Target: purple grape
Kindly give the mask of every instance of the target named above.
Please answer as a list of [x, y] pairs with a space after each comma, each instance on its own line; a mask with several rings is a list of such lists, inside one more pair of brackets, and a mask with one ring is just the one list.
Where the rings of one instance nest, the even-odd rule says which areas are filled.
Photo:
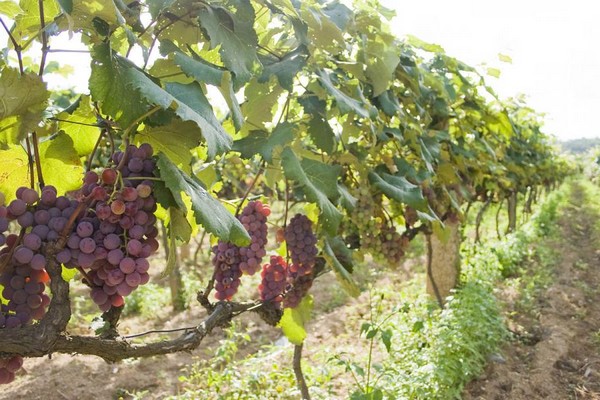
[[92, 254], [94, 251], [96, 247], [96, 243], [94, 239], [89, 237], [86, 237], [80, 240], [79, 247], [80, 251], [86, 254]]
[[125, 280], [127, 284], [131, 287], [137, 287], [141, 282], [141, 277], [139, 273], [135, 271], [131, 273], [126, 275]]
[[77, 226], [76, 231], [78, 235], [82, 238], [84, 238], [88, 237], [92, 235], [94, 231], [94, 227], [92, 223], [88, 221], [81, 221]]
[[30, 249], [34, 251], [40, 249], [42, 242], [42, 240], [37, 234], [33, 233], [27, 233], [23, 238], [23, 245]]
[[30, 265], [32, 269], [37, 270], [43, 270], [46, 266], [46, 260], [43, 254], [35, 254], [30, 262]]
[[128, 257], [124, 257], [119, 264], [119, 267], [122, 272], [126, 274], [130, 274], [134, 272], [136, 269], [136, 263], [133, 258]]
[[17, 217], [23, 214], [27, 209], [27, 204], [22, 200], [17, 198], [12, 201], [11, 202], [8, 207], [8, 211], [13, 215]]
[[33, 226], [34, 222], [34, 216], [32, 212], [28, 211], [27, 211], [20, 215], [17, 219], [17, 221], [21, 227], [26, 228]]
[[41, 210], [37, 210], [34, 214], [34, 220], [35, 224], [40, 225], [46, 225], [50, 219], [50, 215], [48, 211], [43, 209], [39, 209]]
[[57, 193], [55, 188], [50, 186], [45, 186], [43, 190], [42, 191], [40, 199], [42, 204], [43, 204], [47, 206], [51, 206], [55, 204], [57, 196]]
[[109, 252], [107, 256], [107, 260], [110, 264], [115, 265], [119, 265], [124, 256], [123, 252], [119, 249], [114, 249]]
[[38, 193], [34, 190], [29, 188], [24, 188], [24, 189], [19, 197], [18, 193], [17, 196], [27, 204], [32, 205], [38, 201], [39, 199]]
[[112, 234], [109, 234], [104, 238], [103, 243], [104, 247], [109, 250], [113, 250], [116, 249], [121, 246], [121, 239], [115, 234], [110, 233]]
[[13, 255], [14, 260], [18, 263], [21, 264], [28, 264], [32, 259], [34, 254], [32, 250], [28, 248], [23, 246], [19, 246], [15, 251]]

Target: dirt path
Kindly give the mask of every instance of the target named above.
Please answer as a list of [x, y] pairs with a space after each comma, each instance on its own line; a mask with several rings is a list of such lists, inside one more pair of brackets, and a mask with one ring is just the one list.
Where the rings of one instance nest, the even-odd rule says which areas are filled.
[[552, 399], [560, 400], [573, 399], [600, 399], [600, 286], [600, 245], [599, 215], [585, 201], [585, 194], [581, 187], [574, 185], [571, 192], [569, 202], [560, 216], [561, 241], [546, 243], [558, 251], [552, 283], [536, 300], [536, 304], [527, 314], [518, 316], [515, 321], [523, 334], [503, 349], [502, 355], [489, 365], [482, 377], [468, 385], [464, 398], [468, 400], [494, 400], [509, 399], [513, 400]]

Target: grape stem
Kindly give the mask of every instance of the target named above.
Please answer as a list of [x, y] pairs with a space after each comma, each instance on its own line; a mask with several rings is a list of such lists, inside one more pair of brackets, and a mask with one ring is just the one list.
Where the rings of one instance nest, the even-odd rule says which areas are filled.
[[89, 157], [88, 162], [86, 167], [86, 171], [90, 171], [91, 169], [93, 160], [99, 146], [102, 141], [103, 138], [106, 131], [106, 129], [101, 129], [100, 134]]
[[34, 190], [35, 184], [34, 161], [33, 160], [30, 141], [29, 137], [27, 137], [25, 141], [26, 142], [26, 146], [28, 159], [28, 165], [30, 177], [30, 187]]
[[303, 343], [294, 346], [293, 367], [298, 387], [301, 392], [303, 400], [310, 400], [310, 396], [309, 392], [302, 370], [301, 365], [302, 351], [303, 347]]
[[426, 234], [427, 250], [427, 276], [430, 281], [437, 301], [442, 310], [444, 306], [443, 304], [443, 300], [441, 296], [436, 282], [433, 276], [432, 267], [433, 250], [431, 238], [431, 234]]
[[77, 270], [81, 273], [87, 282], [87, 285], [90, 287], [95, 287], [92, 280], [89, 276], [85, 271], [84, 269], [78, 266], [77, 265]]
[[258, 179], [262, 174], [264, 171], [265, 165], [265, 161], [266, 160], [262, 159], [259, 169], [254, 178], [252, 182], [246, 191], [236, 209], [235, 215], [236, 217], [238, 216], [245, 201], [248, 197]]
[[26, 228], [22, 228], [19, 233], [19, 237], [14, 246], [6, 253], [5, 252], [5, 257], [2, 262], [1, 260], [0, 263], [0, 274], [4, 273], [10, 264], [10, 259], [11, 261], [15, 250], [16, 249], [18, 244], [21, 243], [24, 236], [26, 232]]
[[26, 357], [40, 357], [54, 353], [58, 353], [94, 355], [102, 358], [108, 362], [114, 362], [129, 358], [146, 357], [168, 354], [181, 351], [190, 351], [199, 347], [204, 338], [217, 327], [226, 325], [239, 313], [252, 309], [269, 323], [273, 325], [272, 321], [264, 318], [275, 315], [280, 317], [281, 311], [273, 313], [273, 306], [269, 304], [262, 304], [257, 308], [255, 302], [246, 303], [228, 302], [222, 301], [215, 304], [212, 311], [206, 318], [190, 329], [185, 330], [183, 334], [174, 339], [157, 341], [143, 344], [134, 344], [124, 340], [109, 339], [95, 336], [68, 335], [64, 333], [70, 314], [70, 307], [68, 301], [68, 284], [60, 276], [60, 267], [54, 262], [51, 268], [51, 283], [53, 298], [47, 314], [40, 324], [31, 325], [18, 329], [6, 329], [0, 330], [0, 341], [3, 345], [0, 356], [19, 354]]
[[0, 23], [3, 27], [11, 41], [16, 52], [19, 65], [20, 74], [23, 75], [24, 73], [24, 68], [22, 58], [22, 48], [17, 42], [12, 33], [5, 23], [1, 17], [0, 19]]
[[38, 0], [39, 13], [40, 19], [40, 30], [42, 46], [42, 54], [39, 71], [38, 75], [41, 77], [43, 75], [47, 56], [48, 50], [48, 37], [45, 31], [45, 15], [44, 11], [43, 0]]
[[56, 250], [59, 251], [63, 249], [66, 243], [68, 235], [71, 231], [77, 217], [81, 212], [87, 208], [89, 202], [90, 202], [91, 198], [86, 198], [81, 202], [80, 202], [75, 211], [71, 214], [56, 243]]
[[36, 131], [32, 132], [32, 141], [35, 160], [36, 167], [38, 178], [38, 183], [41, 189], [45, 186], [45, 185], [42, 172], [42, 165], [41, 163], [38, 142], [38, 138], [36, 132], [34, 132]]

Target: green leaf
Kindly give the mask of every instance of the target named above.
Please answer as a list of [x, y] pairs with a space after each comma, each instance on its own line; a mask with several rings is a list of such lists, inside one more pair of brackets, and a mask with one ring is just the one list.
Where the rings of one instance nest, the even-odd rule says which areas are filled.
[[220, 6], [207, 6], [201, 9], [199, 17], [202, 27], [209, 36], [212, 48], [220, 46], [219, 51], [226, 67], [234, 73], [237, 84], [249, 81], [256, 67], [259, 63], [256, 52], [258, 41], [256, 33], [253, 28], [255, 18], [254, 9], [248, 0], [231, 0], [237, 12], [233, 13]]
[[[337, 177], [340, 173], [338, 168], [337, 173], [333, 172], [335, 167], [320, 163], [324, 168], [321, 175], [317, 175], [309, 176], [292, 150], [287, 146], [281, 154], [281, 161], [283, 168], [286, 177], [296, 182], [303, 188], [307, 199], [312, 202], [316, 203], [321, 211], [321, 215], [319, 221], [323, 226], [326, 232], [333, 236], [335, 235], [342, 219], [342, 215], [329, 199], [327, 193], [334, 191], [339, 195], [337, 191]], [[307, 164], [315, 175], [320, 172], [313, 169], [318, 168], [317, 162], [311, 160], [313, 163]]]
[[302, 300], [298, 306], [292, 309], [290, 308], [285, 308], [283, 315], [277, 326], [281, 328], [284, 334], [290, 342], [296, 345], [302, 344], [307, 335], [305, 328], [306, 323], [311, 319], [311, 314], [313, 307], [313, 297], [310, 295], [306, 295]]
[[[351, 275], [352, 267], [351, 269], [352, 256], [347, 254], [350, 250], [346, 248], [342, 240], [338, 237], [334, 238], [327, 238], [324, 243], [323, 250], [323, 256], [327, 262], [333, 269], [339, 282], [347, 293], [351, 296], [356, 297], [360, 294], [360, 290], [354, 281]], [[351, 263], [347, 266], [343, 265], [340, 260], [344, 260], [346, 264]], [[331, 247], [335, 245], [335, 250]]]
[[73, 0], [57, 0], [61, 8], [65, 13], [70, 14], [73, 10]]
[[273, 118], [273, 111], [278, 105], [278, 100], [284, 88], [279, 85], [271, 85], [267, 83], [261, 84], [254, 80], [245, 87], [244, 92], [246, 100], [241, 106], [248, 125], [252, 127], [259, 127], [267, 122], [271, 122]]
[[408, 205], [417, 210], [423, 211], [427, 210], [427, 203], [422, 194], [420, 187], [411, 183], [402, 176], [397, 176], [382, 172], [369, 172], [369, 180], [372, 185], [383, 192], [387, 196], [391, 199]]
[[369, 118], [370, 115], [368, 111], [361, 102], [347, 95], [335, 86], [331, 80], [330, 74], [320, 69], [317, 73], [323, 86], [334, 98], [339, 109], [342, 114], [346, 114], [352, 111], [364, 118]]
[[278, 125], [271, 134], [264, 131], [250, 131], [249, 135], [234, 142], [233, 149], [240, 152], [243, 158], [250, 158], [259, 153], [268, 163], [272, 163], [272, 157], [274, 149], [278, 147], [283, 147], [294, 139], [294, 132], [295, 126], [289, 123], [285, 122]]
[[391, 349], [392, 342], [391, 340], [393, 335], [393, 331], [392, 330], [388, 328], [388, 329], [382, 331], [381, 334], [381, 339], [388, 353], [390, 353]]
[[[23, 12], [15, 17], [15, 25], [11, 31], [12, 35], [18, 43], [23, 44], [24, 41], [31, 38], [35, 35], [37, 36], [40, 30], [40, 23], [39, 0], [20, 0], [19, 5]], [[54, 25], [53, 20], [60, 12], [57, 2], [45, 0], [44, 3], [44, 21], [46, 27]]]
[[200, 58], [194, 58], [184, 53], [174, 46], [175, 45], [168, 41], [161, 41], [161, 51], [164, 49], [168, 49], [174, 53], [173, 60], [181, 69], [186, 75], [195, 79], [200, 82], [202, 82], [216, 86], [220, 86], [223, 79], [223, 75], [228, 72], [225, 68], [218, 66]]
[[311, 119], [308, 126], [308, 131], [314, 142], [317, 147], [323, 151], [330, 154], [335, 150], [336, 141], [335, 140], [335, 134], [332, 129], [327, 120], [320, 116], [315, 115]]
[[156, 153], [161, 152], [165, 154], [175, 165], [186, 173], [191, 174], [191, 164], [193, 156], [191, 150], [195, 148], [199, 145], [202, 138], [201, 132], [198, 128], [196, 124], [190, 121], [182, 121], [178, 119], [174, 119], [167, 125], [152, 127], [148, 126], [134, 136], [136, 144], [145, 143], [149, 143], [154, 148]]
[[68, 282], [74, 279], [77, 275], [79, 271], [75, 268], [67, 268], [63, 265], [62, 267], [61, 274], [62, 279]]
[[0, 170], [0, 192], [4, 194], [6, 202], [7, 203], [16, 198], [15, 193], [18, 188], [25, 185], [29, 182], [29, 176], [28, 157], [26, 152], [21, 146], [13, 145], [9, 145], [6, 150], [0, 150], [0, 160], [2, 160], [2, 167]]
[[167, 40], [161, 43], [161, 51], [174, 53], [174, 61], [186, 75], [200, 82], [210, 84], [219, 88], [229, 107], [232, 114], [232, 118], [236, 130], [240, 129], [244, 122], [244, 117], [242, 113], [237, 99], [235, 95], [235, 91], [231, 73], [224, 68], [211, 63], [199, 57], [193, 58], [182, 52], [173, 44]]
[[291, 92], [293, 89], [293, 83], [294, 79], [304, 66], [308, 57], [308, 51], [306, 47], [302, 45], [287, 54], [280, 59], [271, 60], [270, 62], [263, 60], [264, 69], [259, 79], [259, 83], [268, 82], [271, 76], [275, 75], [282, 87]]
[[82, 186], [82, 181], [84, 169], [81, 163], [81, 159], [76, 150], [72, 138], [64, 132], [61, 132], [57, 135], [52, 137], [48, 140], [41, 142], [39, 146], [40, 158], [40, 162], [45, 184], [50, 184], [56, 187], [58, 193], [63, 193], [78, 189]]
[[339, 198], [340, 194], [338, 190], [337, 180], [341, 173], [342, 169], [341, 165], [331, 165], [307, 158], [303, 158], [301, 161], [301, 165], [304, 172], [308, 178], [315, 186], [318, 190], [326, 194], [329, 199], [333, 201], [337, 200]]
[[394, 75], [395, 70], [399, 63], [400, 59], [395, 48], [391, 48], [381, 52], [376, 55], [372, 55], [366, 59], [367, 67], [365, 73], [373, 85], [373, 96], [378, 96], [387, 90]]
[[[286, 147], [281, 154], [282, 164], [286, 177], [298, 183], [303, 189], [308, 200], [317, 204], [321, 211], [319, 221], [323, 226], [326, 232], [333, 236], [336, 234], [338, 228], [342, 218], [342, 214], [328, 198], [328, 194], [335, 194], [339, 197], [339, 192], [337, 192], [337, 177], [341, 169], [314, 161], [302, 165], [290, 147]], [[304, 169], [304, 165], [308, 166], [312, 175], [309, 175]], [[319, 168], [319, 164], [323, 167], [321, 171], [314, 170]]]
[[151, 15], [154, 19], [162, 12], [167, 9], [174, 4], [176, 0], [147, 0], [149, 10]]
[[223, 73], [223, 78], [219, 89], [225, 100], [230, 110], [231, 114], [231, 118], [234, 124], [236, 131], [239, 131], [242, 127], [245, 121], [241, 108], [236, 96], [233, 83], [232, 76], [230, 72]]
[[213, 234], [222, 240], [231, 242], [239, 246], [244, 246], [250, 244], [250, 238], [246, 230], [243, 226], [217, 199], [213, 198], [201, 184], [198, 179], [183, 172], [162, 153], [159, 153], [157, 164], [161, 178], [170, 192], [178, 208], [187, 214], [187, 207], [181, 194], [186, 194], [191, 199], [193, 212], [197, 223], [201, 225], [209, 232]]
[[344, 37], [344, 32], [326, 15], [321, 11], [313, 7], [303, 7], [300, 9], [303, 25], [308, 26], [308, 38], [310, 45], [323, 50], [338, 51], [346, 45]]
[[500, 70], [496, 68], [488, 67], [486, 73], [490, 76], [492, 76], [496, 78], [500, 78], [501, 72]]
[[42, 118], [42, 112], [45, 110], [49, 96], [46, 85], [38, 75], [31, 73], [27, 73], [22, 76], [16, 68], [4, 67], [0, 74], [0, 119], [0, 143], [9, 144], [15, 144], [25, 137], [27, 133], [35, 128]]
[[445, 53], [444, 49], [439, 45], [426, 42], [412, 35], [407, 35], [406, 42], [411, 45], [423, 50], [434, 53]]
[[23, 13], [23, 11], [19, 5], [13, 1], [11, 0], [7, 0], [5, 1], [0, 1], [0, 14], [2, 14], [6, 16], [10, 19], [14, 19], [17, 15]]
[[168, 209], [168, 216], [166, 228], [167, 228], [168, 242], [169, 243], [168, 247], [167, 262], [164, 270], [161, 275], [166, 276], [170, 275], [176, 267], [178, 259], [177, 254], [178, 243], [186, 243], [190, 240], [192, 232], [192, 228], [189, 223], [184, 212], [180, 208], [170, 207]]
[[512, 58], [510, 56], [500, 53], [498, 55], [499, 60], [502, 62], [508, 63], [512, 64]]
[[208, 147], [208, 154], [210, 158], [229, 149], [231, 144], [232, 140], [216, 118], [211, 107], [200, 86], [196, 83], [186, 85], [177, 83], [168, 83], [165, 90], [157, 84], [147, 75], [128, 60], [112, 53], [108, 44], [96, 45], [93, 50], [92, 75], [90, 82], [90, 91], [94, 100], [102, 102], [102, 108], [117, 119], [124, 129], [144, 115], [149, 110], [148, 103], [156, 104], [164, 109], [172, 109], [182, 120], [195, 122], [201, 130]]
[[[45, 183], [54, 185], [60, 194], [80, 188], [83, 174], [83, 170], [80, 159], [75, 150], [71, 138], [62, 132], [48, 140], [39, 143], [40, 162]], [[0, 160], [2, 160], [2, 168], [0, 172], [0, 192], [5, 194], [7, 201], [13, 200], [16, 189], [21, 186], [28, 186], [30, 180], [27, 152], [20, 146], [10, 145], [7, 150], [0, 150]]]
[[100, 128], [95, 126], [89, 126], [89, 124], [96, 124], [97, 120], [95, 112], [90, 101], [90, 97], [86, 95], [82, 95], [77, 101], [77, 107], [70, 113], [65, 111], [58, 114], [56, 118], [62, 120], [58, 122], [58, 128], [64, 131], [72, 140], [76, 151], [79, 156], [87, 156], [92, 152], [100, 134]]

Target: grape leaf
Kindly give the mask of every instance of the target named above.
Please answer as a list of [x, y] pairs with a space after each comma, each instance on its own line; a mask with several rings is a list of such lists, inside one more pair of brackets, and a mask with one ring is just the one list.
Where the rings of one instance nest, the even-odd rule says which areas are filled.
[[328, 122], [323, 116], [313, 115], [309, 123], [308, 127], [308, 131], [314, 142], [317, 147], [323, 151], [330, 154], [335, 150], [336, 141], [335, 138], [335, 134], [332, 129]]
[[420, 187], [411, 183], [402, 176], [397, 176], [382, 172], [369, 172], [369, 180], [372, 185], [382, 191], [385, 195], [394, 200], [408, 205], [417, 210], [426, 211], [428, 205], [422, 194]]
[[232, 13], [223, 7], [215, 6], [207, 6], [202, 8], [198, 17], [203, 28], [209, 36], [212, 48], [220, 46], [219, 51], [226, 67], [234, 73], [235, 77], [234, 81], [238, 84], [249, 81], [259, 62], [256, 52], [258, 44], [258, 39], [253, 27], [255, 16], [253, 7], [248, 0], [233, 0], [229, 2], [234, 4], [236, 12]]
[[222, 67], [211, 63], [199, 57], [191, 57], [181, 51], [170, 41], [166, 40], [161, 42], [161, 54], [173, 53], [173, 60], [187, 76], [192, 78], [200, 82], [218, 87], [226, 101], [230, 109], [236, 130], [240, 129], [244, 122], [244, 118], [237, 99], [235, 93], [231, 72]]
[[387, 90], [394, 75], [395, 70], [400, 61], [400, 59], [395, 48], [390, 48], [385, 50], [381, 50], [377, 55], [371, 53], [367, 60], [367, 67], [365, 73], [373, 85], [373, 96], [378, 96]]
[[77, 102], [77, 108], [70, 113], [65, 111], [58, 114], [56, 118], [62, 120], [58, 122], [58, 128], [64, 131], [73, 141], [75, 150], [79, 156], [84, 156], [88, 155], [92, 152], [100, 134], [100, 127], [92, 126], [88, 124], [97, 124], [97, 119], [91, 104], [89, 95], [82, 95]]
[[261, 83], [269, 81], [270, 77], [274, 75], [276, 76], [281, 86], [287, 90], [292, 92], [294, 79], [304, 66], [308, 57], [308, 49], [303, 45], [284, 55], [281, 59], [269, 60], [264, 56], [262, 64], [264, 65], [263, 71], [259, 79]]
[[250, 158], [259, 153], [267, 162], [272, 163], [272, 156], [274, 149], [278, 146], [283, 147], [294, 139], [294, 130], [295, 126], [289, 123], [285, 122], [277, 126], [272, 133], [270, 133], [263, 131], [251, 131], [249, 135], [234, 142], [233, 150], [240, 152], [243, 158]]
[[352, 111], [364, 118], [369, 118], [370, 115], [368, 110], [357, 100], [347, 95], [335, 86], [331, 80], [330, 75], [321, 69], [317, 74], [319, 77], [322, 84], [325, 88], [334, 98], [341, 113], [346, 114]]
[[168, 41], [161, 41], [161, 52], [168, 51], [173, 53], [173, 60], [181, 69], [186, 75], [195, 79], [200, 82], [202, 82], [216, 86], [220, 86], [223, 79], [223, 75], [228, 71], [224, 68], [211, 63], [202, 59], [192, 58], [178, 49], [175, 45]]
[[149, 103], [157, 105], [164, 109], [171, 109], [183, 120], [195, 122], [200, 128], [208, 146], [208, 154], [210, 158], [229, 149], [231, 144], [232, 140], [216, 118], [208, 101], [197, 83], [186, 85], [175, 83], [168, 83], [165, 90], [128, 60], [113, 53], [108, 44], [96, 45], [93, 50], [92, 73], [90, 80], [90, 91], [94, 100], [102, 102], [102, 108], [114, 117], [125, 128], [144, 115], [149, 109]]
[[57, 135], [52, 137], [48, 140], [41, 142], [39, 146], [40, 158], [40, 162], [45, 184], [50, 184], [56, 187], [58, 193], [63, 193], [81, 188], [84, 170], [81, 163], [81, 159], [78, 155], [71, 137], [63, 132], [61, 132]]
[[187, 207], [182, 197], [182, 193], [186, 194], [191, 200], [192, 204], [191, 206], [197, 223], [203, 226], [209, 232], [213, 234], [222, 240], [231, 242], [239, 246], [244, 246], [250, 244], [250, 238], [246, 230], [243, 226], [217, 199], [213, 198], [201, 184], [198, 179], [183, 172], [162, 153], [159, 153], [158, 157], [157, 166], [159, 170], [160, 176], [169, 190], [177, 207], [187, 213]]
[[15, 193], [17, 189], [29, 180], [28, 156], [24, 149], [20, 146], [10, 144], [6, 150], [0, 150], [0, 160], [2, 160], [2, 167], [0, 170], [0, 192], [4, 194], [7, 203], [16, 198]]
[[175, 3], [176, 0], [148, 0], [147, 2], [150, 13], [153, 19], [157, 19], [155, 18], [162, 12], [168, 8]]
[[[38, 35], [40, 28], [40, 15], [39, 0], [20, 0], [19, 5], [23, 12], [16, 16], [14, 26], [11, 30], [12, 35], [17, 42], [22, 44], [25, 40], [30, 38], [34, 35]], [[44, 1], [44, 16], [45, 26], [47, 27], [52, 24], [55, 17], [60, 13], [60, 9], [56, 1]]]
[[294, 308], [285, 308], [283, 315], [277, 326], [281, 328], [284, 334], [290, 342], [296, 345], [302, 344], [307, 335], [305, 328], [306, 323], [310, 320], [313, 307], [313, 298], [310, 294], [303, 298], [298, 306]]
[[[340, 170], [339, 166], [335, 167], [313, 161], [303, 160], [303, 163], [300, 162], [290, 147], [286, 147], [281, 154], [282, 164], [286, 177], [298, 183], [303, 189], [308, 200], [317, 204], [321, 211], [320, 222], [326, 231], [331, 235], [335, 235], [342, 218], [342, 214], [330, 200], [327, 195], [332, 195], [339, 196], [339, 192], [337, 192], [337, 178]], [[304, 169], [305, 165], [309, 170], [308, 172]]]
[[353, 297], [360, 295], [360, 290], [354, 281], [351, 275], [352, 267], [352, 255], [348, 254], [350, 251], [339, 237], [334, 238], [326, 238], [323, 245], [323, 256], [327, 262], [332, 267], [338, 281], [347, 293]]
[[35, 128], [42, 118], [42, 113], [45, 109], [49, 95], [45, 84], [38, 75], [32, 73], [28, 73], [21, 75], [16, 68], [5, 67], [0, 74], [0, 143], [9, 144], [13, 144], [17, 143], [26, 136], [27, 132]]
[[191, 167], [192, 155], [191, 150], [198, 146], [202, 138], [201, 133], [196, 124], [190, 121], [182, 121], [178, 119], [173, 119], [169, 124], [155, 127], [146, 126], [143, 131], [136, 133], [135, 140], [138, 145], [141, 143], [149, 143], [155, 150], [155, 152], [162, 152], [179, 168], [189, 174], [192, 172]]
[[6, 0], [4, 1], [0, 1], [0, 14], [6, 15], [8, 18], [13, 19], [19, 14], [21, 14], [23, 11], [18, 4], [11, 0]]

